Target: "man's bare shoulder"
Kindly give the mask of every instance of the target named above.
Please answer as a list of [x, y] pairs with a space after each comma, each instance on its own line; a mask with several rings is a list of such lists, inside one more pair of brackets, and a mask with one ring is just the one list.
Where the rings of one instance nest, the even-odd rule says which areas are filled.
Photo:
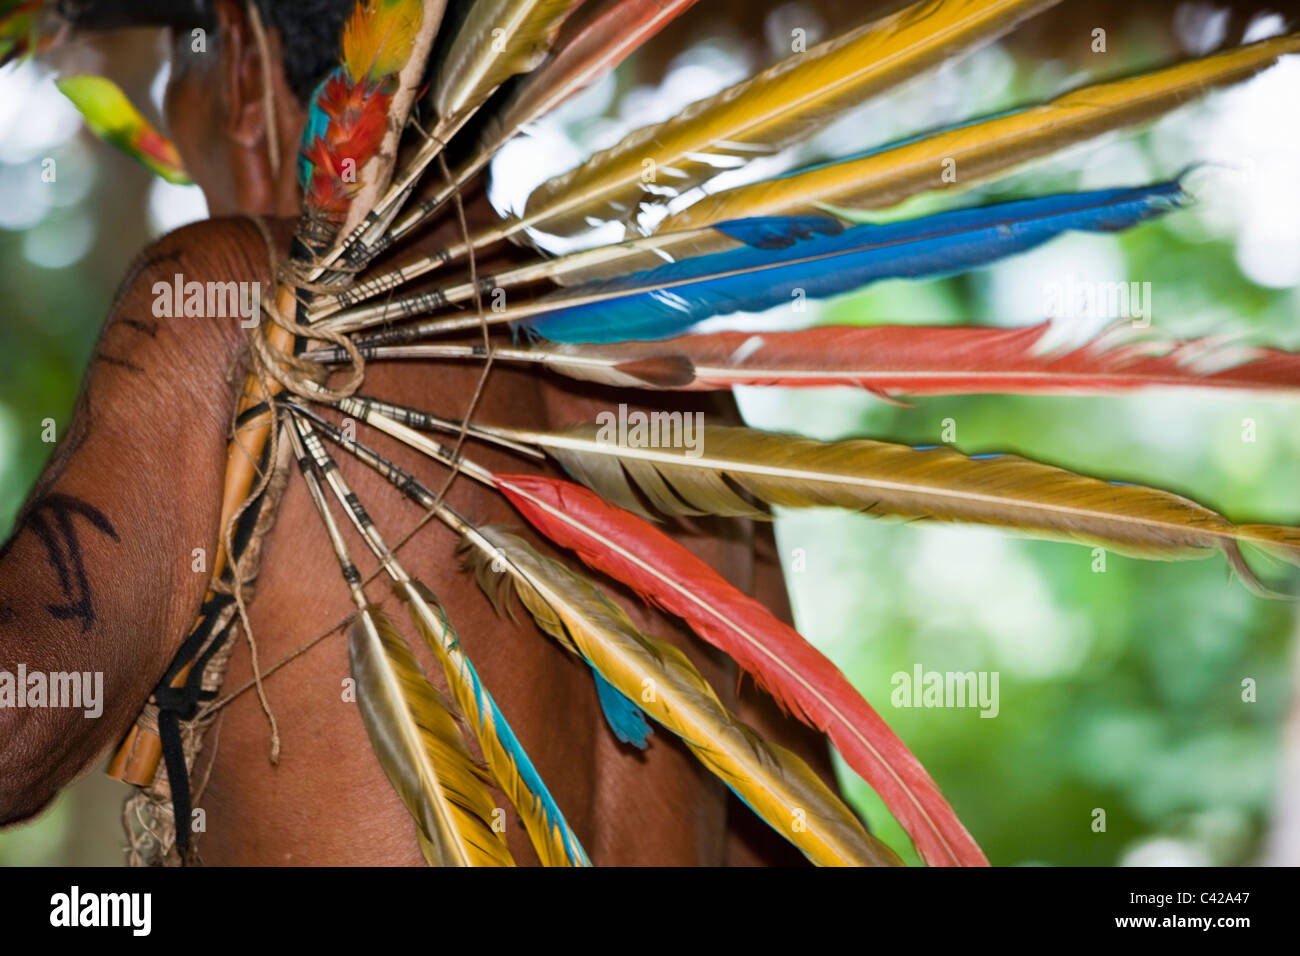
[[123, 299], [144, 290], [149, 292], [158, 281], [174, 278], [177, 273], [196, 281], [258, 281], [269, 283], [272, 278], [272, 256], [267, 244], [267, 235], [277, 244], [273, 254], [278, 258], [286, 253], [295, 226], [291, 220], [264, 220], [265, 233], [251, 217], [229, 217], [203, 220], [180, 227], [149, 244], [135, 257], [119, 285], [113, 304], [113, 311], [117, 310]]

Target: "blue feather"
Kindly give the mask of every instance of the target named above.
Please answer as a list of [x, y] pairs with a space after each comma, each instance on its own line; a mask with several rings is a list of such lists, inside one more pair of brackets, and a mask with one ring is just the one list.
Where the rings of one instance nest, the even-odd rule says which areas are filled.
[[557, 804], [500, 710], [482, 684], [471, 663], [465, 658], [466, 668], [471, 679], [481, 716], [491, 712], [497, 738], [513, 758], [521, 779], [542, 806], [545, 819], [551, 828], [560, 832], [566, 854], [575, 866], [589, 866], [590, 862], [576, 835], [569, 826]]
[[[1175, 208], [1185, 196], [1178, 181], [1143, 187], [1063, 194], [952, 211], [895, 223], [861, 225], [830, 234], [829, 224], [814, 238], [798, 239], [784, 248], [769, 248], [782, 229], [810, 230], [810, 217], [778, 217], [765, 248], [751, 246], [676, 262], [627, 276], [566, 290], [556, 295], [556, 309], [524, 320], [529, 331], [556, 342], [612, 342], [669, 337], [711, 316], [743, 311], [757, 312], [791, 300], [796, 288], [812, 299], [847, 293], [880, 279], [937, 277], [960, 273], [1037, 246], [1069, 230], [1119, 231]], [[757, 239], [766, 236], [763, 219], [718, 224], [721, 231]], [[601, 301], [565, 307], [565, 300], [599, 294]]]
[[[550, 828], [559, 830], [567, 857], [576, 866], [590, 866], [590, 861], [578, 840], [523, 747], [514, 734], [505, 717], [481, 681], [474, 667], [467, 657], [461, 656], [471, 684], [480, 718], [480, 731], [490, 713], [497, 738], [513, 759], [521, 779], [542, 806], [545, 818]], [[442, 605], [435, 601], [434, 605], [441, 611], [443, 626], [453, 638], [453, 643], [460, 643]]]
[[643, 711], [610, 683], [593, 666], [592, 670], [599, 698], [606, 720], [616, 736], [621, 742], [628, 743], [644, 751], [648, 746], [648, 738], [653, 732]]
[[296, 169], [299, 185], [305, 190], [312, 177], [312, 165], [306, 157], [306, 152], [316, 138], [323, 138], [329, 126], [329, 116], [319, 105], [320, 95], [324, 87], [334, 74], [340, 71], [341, 67], [324, 78], [313, 91], [309, 101], [309, 113], [301, 140]]
[[782, 249], [790, 247], [800, 240], [823, 236], [839, 235], [845, 228], [839, 220], [822, 215], [803, 216], [778, 216], [725, 221], [714, 225], [715, 229], [750, 246], [765, 249]]

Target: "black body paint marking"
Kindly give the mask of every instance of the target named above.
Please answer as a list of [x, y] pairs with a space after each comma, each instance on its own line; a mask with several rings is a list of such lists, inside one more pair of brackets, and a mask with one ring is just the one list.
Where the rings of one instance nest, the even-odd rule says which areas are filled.
[[57, 619], [80, 619], [82, 633], [89, 631], [96, 619], [92, 593], [86, 574], [81, 546], [73, 519], [77, 515], [83, 516], [94, 528], [116, 541], [121, 541], [111, 523], [97, 508], [74, 496], [56, 493], [47, 495], [33, 503], [27, 515], [26, 525], [39, 537], [46, 549], [50, 566], [56, 573], [67, 603], [46, 605], [49, 613]]
[[170, 252], [153, 254], [152, 256], [142, 253], [131, 266], [118, 288], [109, 310], [110, 315], [115, 312], [123, 297], [134, 285], [141, 276], [153, 268], [164, 263], [170, 263], [174, 264], [179, 261], [182, 253], [178, 250]]
[[150, 337], [155, 338], [160, 327], [160, 323], [128, 318], [121, 318], [118, 321], [125, 326]]
[[134, 373], [143, 373], [145, 370], [140, 366], [130, 361], [96, 352], [93, 362], [102, 362], [122, 367]]

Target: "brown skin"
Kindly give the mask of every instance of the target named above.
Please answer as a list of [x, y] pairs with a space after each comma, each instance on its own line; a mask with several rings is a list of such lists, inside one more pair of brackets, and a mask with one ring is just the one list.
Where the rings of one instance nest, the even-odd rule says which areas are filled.
[[[0, 670], [103, 670], [107, 700], [103, 719], [91, 722], [73, 711], [0, 709], [0, 823], [28, 818], [118, 742], [171, 659], [200, 603], [208, 576], [190, 570], [192, 548], [215, 549], [222, 472], [242, 334], [233, 321], [151, 318], [152, 284], [181, 271], [187, 280], [271, 280], [262, 239], [249, 222], [226, 218], [182, 229], [149, 248], [123, 286], [101, 339], [130, 364], [94, 362], [73, 424], [28, 507], [50, 493], [78, 496], [102, 511], [119, 540], [77, 521], [97, 615], [89, 631], [48, 611], [67, 597], [30, 518], [21, 522], [0, 565]], [[434, 522], [399, 553], [404, 564], [439, 596], [471, 657], [596, 865], [645, 864], [713, 865], [798, 864], [804, 859], [744, 807], [667, 732], [658, 729], [645, 753], [618, 743], [603, 721], [589, 670], [521, 616], [519, 624], [496, 616], [469, 576], [458, 570], [454, 536]], [[196, 776], [208, 823], [198, 848], [210, 864], [421, 864], [412, 824], [375, 759], [355, 705], [341, 699], [349, 672], [345, 638], [335, 633], [266, 680], [283, 744], [279, 764], [268, 762], [268, 726], [254, 693], [244, 693], [224, 710]], [[181, 53], [167, 95], [168, 120], [187, 167], [217, 213], [292, 214], [299, 204], [291, 163], [304, 117], [276, 64], [273, 75], [282, 169], [274, 175], [268, 158], [261, 64], [240, 5], [221, 0], [221, 44], [205, 58]], [[251, 617], [262, 668], [285, 657], [353, 610], [328, 542], [302, 482], [293, 476], [269, 541]], [[738, 696], [735, 664], [612, 583], [603, 583], [643, 628], [684, 648], [725, 700], [764, 735], [801, 754], [827, 781], [834, 781], [824, 738], [784, 716], [748, 682]], [[537, 429], [588, 420], [617, 401], [665, 404], [663, 397], [609, 392], [494, 367], [475, 418]], [[737, 584], [789, 618], [785, 590], [768, 527], [730, 521], [675, 536]], [[376, 363], [367, 370], [365, 392], [453, 417], [462, 416], [480, 369], [451, 363]], [[391, 544], [405, 534], [422, 514], [368, 470], [340, 455], [342, 470]], [[523, 525], [503, 498], [461, 477], [449, 493], [452, 506], [476, 522]], [[446, 472], [364, 426], [357, 436], [438, 490]], [[536, 466], [471, 443], [471, 457], [493, 469], [531, 473]], [[695, 399], [672, 403], [722, 421], [735, 420], [731, 400]], [[251, 674], [249, 647], [241, 637], [226, 680], [226, 690], [241, 687]], [[536, 862], [524, 830], [510, 812], [507, 838], [517, 862]], [[360, 537], [347, 525], [347, 544], [365, 575], [375, 568]], [[401, 609], [377, 578], [367, 592], [399, 617]], [[452, 220], [431, 231], [429, 243], [454, 242], [460, 227]], [[415, 647], [427, 675], [441, 686], [443, 676], [425, 647]], [[494, 215], [480, 196], [469, 204], [471, 221], [486, 222]], [[275, 224], [284, 249], [292, 223]]]

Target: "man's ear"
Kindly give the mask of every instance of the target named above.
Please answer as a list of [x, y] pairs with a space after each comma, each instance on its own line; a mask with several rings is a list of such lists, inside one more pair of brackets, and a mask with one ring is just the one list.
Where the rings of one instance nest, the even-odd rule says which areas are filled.
[[260, 51], [245, 6], [238, 0], [216, 0], [215, 13], [219, 29], [221, 77], [226, 104], [226, 135], [237, 144], [251, 150], [259, 147], [265, 151], [268, 122], [265, 107], [265, 81]]
[[215, 0], [214, 10], [220, 37], [217, 70], [225, 112], [221, 133], [226, 143], [221, 160], [229, 171], [235, 209], [244, 213], [296, 216], [301, 200], [295, 173], [294, 159], [306, 118], [304, 108], [296, 100], [285, 75], [278, 35], [272, 30], [261, 31], [250, 16], [247, 0]]

